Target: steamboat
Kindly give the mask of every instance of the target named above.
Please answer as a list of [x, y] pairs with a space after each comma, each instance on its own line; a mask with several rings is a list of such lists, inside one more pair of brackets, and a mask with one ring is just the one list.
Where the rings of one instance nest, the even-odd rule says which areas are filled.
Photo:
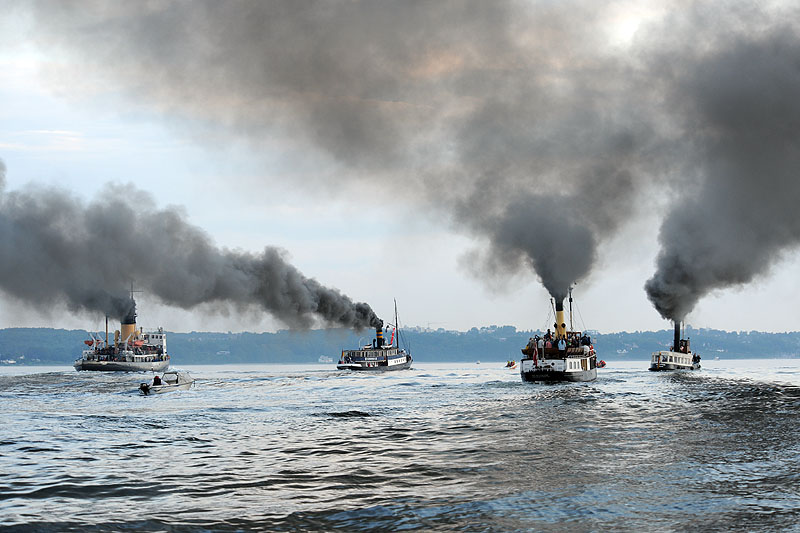
[[75, 369], [79, 371], [151, 371], [158, 372], [168, 369], [171, 360], [167, 352], [166, 334], [161, 327], [151, 332], [145, 332], [142, 328], [137, 329], [136, 318], [136, 306], [135, 301], [131, 292], [129, 311], [121, 321], [120, 329], [115, 331], [113, 343], [109, 343], [108, 317], [106, 317], [105, 338], [90, 333], [90, 339], [83, 342], [89, 347], [83, 351], [81, 357], [74, 362]]
[[400, 347], [400, 332], [395, 301], [395, 323], [391, 338], [387, 345], [383, 336], [383, 323], [376, 327], [376, 335], [371, 345], [366, 345], [354, 350], [342, 350], [341, 356], [337, 366], [338, 370], [370, 371], [377, 372], [407, 369], [411, 367], [412, 357], [409, 351]]
[[583, 382], [594, 381], [597, 376], [597, 361], [595, 351], [590, 336], [574, 329], [572, 325], [572, 289], [569, 293], [569, 312], [570, 328], [568, 329], [565, 321], [564, 302], [551, 300], [556, 319], [553, 333], [548, 329], [544, 336], [537, 335], [530, 339], [528, 345], [521, 350], [524, 356], [520, 363], [520, 374], [523, 382]]
[[649, 369], [651, 371], [690, 370], [696, 370], [700, 368], [700, 355], [691, 351], [690, 342], [689, 338], [683, 339], [681, 333], [681, 322], [676, 320], [674, 328], [674, 334], [673, 343], [669, 351], [657, 351], [652, 354]]

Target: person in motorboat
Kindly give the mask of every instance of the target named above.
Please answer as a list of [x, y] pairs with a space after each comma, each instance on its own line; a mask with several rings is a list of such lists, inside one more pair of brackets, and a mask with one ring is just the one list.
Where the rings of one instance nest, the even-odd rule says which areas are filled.
[[195, 381], [187, 372], [170, 370], [166, 372], [161, 376], [155, 375], [151, 383], [141, 383], [139, 389], [143, 394], [148, 395], [152, 393], [159, 393], [190, 389], [193, 385]]

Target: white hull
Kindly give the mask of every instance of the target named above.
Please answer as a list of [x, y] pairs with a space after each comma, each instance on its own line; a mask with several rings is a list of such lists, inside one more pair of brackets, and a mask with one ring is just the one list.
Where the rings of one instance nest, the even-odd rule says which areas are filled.
[[376, 372], [399, 370], [411, 368], [412, 359], [410, 355], [403, 360], [390, 360], [387, 364], [377, 363], [379, 362], [362, 363], [338, 364], [337, 369], [341, 370], [364, 371], [378, 371]]
[[170, 384], [166, 385], [150, 386], [147, 392], [143, 393], [147, 395], [155, 394], [159, 394], [176, 391], [183, 390], [189, 390], [195, 382], [193, 380], [192, 382], [179, 384]]
[[169, 359], [158, 361], [142, 362], [120, 361], [93, 361], [82, 359], [77, 359], [74, 364], [74, 368], [79, 371], [111, 371], [134, 372], [158, 372], [166, 370], [169, 366]]
[[663, 371], [686, 370], [696, 370], [700, 368], [699, 357], [695, 362], [694, 354], [690, 353], [675, 352], [669, 351], [661, 351], [652, 353], [649, 371]]
[[[160, 379], [160, 383], [156, 384], [152, 382], [148, 383], [141, 383], [139, 389], [143, 395], [160, 394], [177, 391], [190, 389], [196, 381], [190, 377], [188, 373], [180, 371], [174, 371], [165, 372]], [[158, 376], [153, 379], [155, 381]]]

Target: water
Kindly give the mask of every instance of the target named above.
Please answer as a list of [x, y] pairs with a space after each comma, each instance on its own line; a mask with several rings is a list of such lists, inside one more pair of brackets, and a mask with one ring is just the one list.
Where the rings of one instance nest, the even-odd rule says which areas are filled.
[[79, 373], [69, 368], [0, 368], [0, 529], [53, 531], [344, 530], [596, 531], [797, 530], [800, 519], [800, 359], [749, 361], [703, 361], [704, 369], [691, 373], [650, 373], [645, 362], [610, 362], [594, 383], [539, 385], [521, 383], [518, 373], [498, 363], [466, 364], [416, 364], [412, 370], [376, 375], [342, 373], [323, 365], [290, 367], [269, 365], [184, 367], [198, 380], [193, 390], [150, 397], [139, 396], [136, 388], [147, 374]]

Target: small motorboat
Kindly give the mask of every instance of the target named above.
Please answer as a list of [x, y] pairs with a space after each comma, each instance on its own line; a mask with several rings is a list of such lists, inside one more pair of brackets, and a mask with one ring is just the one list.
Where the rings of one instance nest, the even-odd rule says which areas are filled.
[[516, 361], [512, 360], [508, 360], [506, 366], [504, 367], [513, 369], [516, 368]]
[[597, 368], [603, 368], [606, 366], [606, 362], [605, 361], [601, 359], [602, 360], [597, 361]]
[[187, 372], [170, 370], [166, 372], [161, 376], [156, 375], [150, 383], [140, 383], [139, 390], [143, 395], [158, 394], [180, 390], [187, 390], [191, 388], [195, 381]]

